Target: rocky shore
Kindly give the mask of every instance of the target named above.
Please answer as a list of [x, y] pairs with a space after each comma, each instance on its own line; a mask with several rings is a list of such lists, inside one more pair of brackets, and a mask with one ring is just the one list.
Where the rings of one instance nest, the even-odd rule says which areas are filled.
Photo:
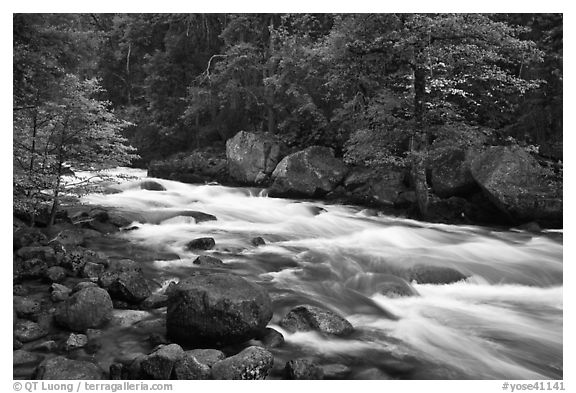
[[[163, 255], [153, 250], [135, 246], [116, 236], [120, 231], [131, 230], [130, 220], [116, 211], [90, 206], [73, 205], [69, 211], [62, 211], [55, 226], [48, 228], [31, 227], [14, 218], [13, 301], [14, 334], [13, 351], [14, 379], [264, 379], [268, 377], [298, 379], [345, 378], [351, 370], [343, 365], [318, 366], [312, 359], [292, 359], [287, 362], [275, 360], [274, 349], [284, 345], [283, 334], [268, 326], [273, 314], [271, 300], [266, 290], [231, 271], [217, 270], [223, 263], [216, 258], [201, 254], [194, 263], [204, 267], [182, 281], [160, 288], [145, 274], [145, 263], [157, 259], [175, 259], [178, 255]], [[157, 325], [148, 338], [150, 352], [120, 355], [108, 364], [96, 361], [96, 356], [105, 344], [101, 342], [102, 332], [114, 325], [134, 325], [146, 332], [143, 321], [123, 321], [117, 310], [157, 310], [159, 317], [148, 325]], [[310, 305], [300, 305], [284, 316], [279, 324], [289, 332], [312, 331], [328, 335], [350, 335], [354, 329], [350, 323], [330, 310]], [[197, 250], [209, 249], [214, 246], [213, 238], [191, 239], [189, 246]], [[114, 249], [125, 249], [125, 255], [104, 251], [100, 244], [114, 242]]]
[[149, 176], [194, 183], [217, 182], [228, 185], [267, 187], [269, 197], [318, 198], [336, 203], [363, 205], [397, 215], [443, 223], [518, 226], [528, 224], [532, 227], [562, 228], [563, 199], [561, 174], [554, 173], [554, 168], [546, 168], [533, 156], [518, 146], [485, 146], [481, 148], [445, 148], [427, 162], [427, 177], [431, 188], [428, 217], [419, 217], [416, 211], [416, 196], [410, 185], [407, 168], [390, 165], [373, 168], [347, 165], [328, 147], [312, 146], [300, 151], [292, 151], [284, 146], [278, 137], [265, 133], [252, 133], [241, 131], [226, 143], [226, 154], [213, 150], [178, 155], [161, 161], [153, 161], [149, 167]]

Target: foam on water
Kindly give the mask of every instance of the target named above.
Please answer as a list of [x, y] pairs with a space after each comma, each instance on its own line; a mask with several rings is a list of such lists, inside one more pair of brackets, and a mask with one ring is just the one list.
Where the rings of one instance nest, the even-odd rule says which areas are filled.
[[[217, 185], [192, 185], [160, 179], [150, 179], [162, 184], [167, 191], [141, 190], [138, 181], [128, 181], [118, 186], [120, 193], [86, 195], [84, 202], [113, 207], [133, 214], [138, 229], [121, 233], [125, 238], [178, 254], [183, 259], [151, 261], [163, 288], [169, 281], [166, 277], [181, 278], [197, 267], [191, 262], [199, 254], [214, 254], [245, 277], [266, 286], [274, 302], [273, 326], [284, 334], [294, 356], [310, 353], [360, 367], [388, 367], [383, 359], [410, 357], [418, 359], [429, 367], [435, 365], [467, 378], [534, 379], [562, 378], [562, 231], [546, 231], [536, 234], [479, 227], [434, 224], [380, 215], [352, 206], [329, 205], [318, 202], [269, 198], [259, 189], [234, 188]], [[291, 307], [300, 303], [320, 304], [342, 314], [355, 326], [356, 333], [348, 338], [331, 338], [310, 332], [290, 334], [276, 324]], [[391, 275], [405, 278], [407, 269], [417, 264], [452, 267], [469, 276], [467, 280], [447, 285], [412, 284], [416, 297], [388, 297], [379, 293], [382, 281]], [[184, 247], [192, 238], [211, 236], [217, 241], [215, 250], [191, 252]], [[180, 212], [197, 211], [217, 216], [217, 220], [200, 222]], [[256, 248], [250, 243], [254, 236], [262, 236], [267, 244]], [[143, 173], [133, 172], [134, 177], [143, 178]]]

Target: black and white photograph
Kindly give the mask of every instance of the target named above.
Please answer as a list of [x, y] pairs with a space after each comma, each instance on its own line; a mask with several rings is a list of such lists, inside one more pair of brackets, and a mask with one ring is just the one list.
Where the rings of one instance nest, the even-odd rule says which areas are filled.
[[382, 12], [268, 13], [29, 12], [12, 14], [12, 91], [13, 375], [7, 391], [169, 390], [184, 380], [187, 392], [199, 387], [194, 380], [376, 380], [375, 391], [384, 392], [397, 381], [492, 381], [490, 392], [571, 391], [564, 381], [563, 226], [563, 13]]

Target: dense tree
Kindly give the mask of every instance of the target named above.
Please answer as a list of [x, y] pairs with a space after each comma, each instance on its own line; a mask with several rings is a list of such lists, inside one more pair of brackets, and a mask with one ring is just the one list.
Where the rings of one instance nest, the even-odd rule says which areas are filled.
[[93, 62], [90, 56], [76, 57], [74, 51], [78, 48], [89, 46], [95, 42], [93, 36], [81, 28], [79, 33], [72, 26], [79, 26], [81, 18], [45, 15], [41, 16], [15, 15], [14, 73], [13, 158], [14, 203], [16, 208], [35, 214], [46, 201], [52, 201], [50, 222], [54, 220], [63, 186], [61, 179], [66, 167], [71, 165], [77, 168], [87, 167], [114, 166], [127, 163], [135, 157], [120, 132], [128, 123], [116, 117], [107, 102], [99, 99], [103, 92], [95, 78], [83, 79], [90, 73]]

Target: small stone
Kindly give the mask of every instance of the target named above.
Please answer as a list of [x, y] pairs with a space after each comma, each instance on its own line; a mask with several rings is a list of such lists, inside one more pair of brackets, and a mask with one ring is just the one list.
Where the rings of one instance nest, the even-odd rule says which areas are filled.
[[193, 264], [203, 266], [220, 266], [224, 265], [223, 261], [217, 258], [210, 256], [206, 256], [202, 255], [204, 256], [198, 256], [193, 262]]
[[68, 351], [84, 347], [88, 344], [88, 338], [86, 335], [82, 334], [76, 334], [72, 333], [68, 338], [65, 344], [65, 347], [67, 351]]
[[273, 366], [273, 354], [262, 347], [252, 346], [245, 349], [236, 355], [229, 357], [214, 364], [212, 368], [212, 378], [219, 380], [264, 380]]
[[146, 309], [155, 309], [159, 308], [164, 307], [167, 305], [168, 300], [168, 296], [161, 294], [156, 294], [153, 294], [148, 297], [140, 304], [141, 308]]
[[58, 283], [62, 281], [66, 278], [66, 270], [63, 268], [59, 266], [54, 266], [47, 269], [45, 275], [46, 279], [50, 281], [51, 282]]
[[309, 359], [296, 359], [287, 362], [285, 367], [286, 377], [292, 380], [319, 380], [323, 379], [323, 370], [313, 361]]
[[324, 376], [324, 380], [340, 380], [345, 379], [352, 371], [350, 367], [340, 364], [330, 364], [321, 366]]
[[252, 239], [251, 240], [251, 244], [257, 247], [266, 244], [265, 240], [261, 237], [256, 237]]
[[13, 340], [13, 349], [16, 350], [21, 349], [23, 347], [23, 343], [18, 340], [15, 337]]
[[94, 282], [90, 281], [82, 281], [78, 283], [77, 283], [72, 290], [73, 293], [75, 293], [83, 289], [88, 288], [97, 288], [98, 286], [99, 285]]
[[26, 288], [22, 285], [18, 284], [13, 286], [13, 295], [16, 296], [24, 296], [28, 295], [29, 292], [27, 288]]
[[21, 318], [29, 318], [34, 315], [39, 313], [41, 309], [41, 306], [39, 302], [33, 299], [19, 296], [13, 296], [13, 306], [17, 316]]
[[142, 190], [157, 191], [166, 191], [166, 188], [161, 184], [157, 182], [153, 181], [143, 181], [140, 183], [140, 187]]
[[49, 332], [38, 324], [34, 322], [26, 320], [19, 320], [16, 324], [14, 329], [14, 335], [17, 339], [23, 343], [31, 342], [47, 335]]
[[63, 285], [55, 283], [53, 283], [50, 288], [51, 292], [51, 299], [55, 302], [60, 302], [66, 300], [72, 292], [73, 291], [69, 288]]
[[98, 380], [103, 379], [103, 372], [97, 365], [87, 361], [74, 360], [68, 359], [62, 356], [57, 356], [52, 358], [44, 360], [37, 368], [36, 379], [43, 380]]
[[24, 350], [15, 350], [13, 353], [13, 365], [16, 366], [30, 365], [35, 363], [39, 361], [41, 358], [41, 356], [32, 353]]
[[214, 349], [193, 349], [195, 350], [186, 351], [186, 353], [194, 357], [199, 362], [208, 366], [208, 367], [212, 367], [217, 362], [225, 359], [226, 357], [222, 351]]
[[306, 331], [314, 330], [326, 334], [341, 336], [345, 336], [351, 334], [354, 330], [353, 326], [345, 319], [332, 311], [309, 305], [302, 305], [294, 308], [281, 320], [280, 325], [289, 332]]
[[188, 250], [207, 250], [211, 249], [215, 247], [215, 241], [213, 238], [209, 237], [206, 237], [202, 238], [198, 238], [191, 241], [187, 243], [186, 248]]
[[200, 362], [193, 356], [188, 353], [186, 353], [181, 359], [177, 360], [174, 366], [173, 372], [175, 379], [180, 380], [203, 380], [210, 379], [211, 373], [210, 367]]
[[40, 343], [34, 346], [32, 349], [36, 351], [47, 352], [53, 352], [57, 350], [58, 346], [55, 340], [49, 340]]
[[162, 346], [144, 359], [141, 363], [141, 369], [149, 378], [159, 380], [165, 380], [170, 379], [175, 363], [184, 357], [185, 353], [183, 349], [178, 344], [169, 344], [171, 345]]
[[104, 266], [100, 264], [91, 262], [87, 262], [83, 267], [81, 271], [80, 276], [84, 278], [87, 278], [93, 282], [97, 282], [99, 278], [105, 270]]

